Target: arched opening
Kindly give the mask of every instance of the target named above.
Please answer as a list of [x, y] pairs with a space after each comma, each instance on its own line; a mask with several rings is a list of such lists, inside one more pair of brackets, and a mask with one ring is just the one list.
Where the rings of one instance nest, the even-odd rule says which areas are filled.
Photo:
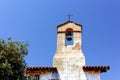
[[73, 35], [74, 37], [73, 33], [73, 29], [72, 28], [68, 28], [67, 30], [66, 28], [65, 36], [65, 40], [66, 38], [65, 43], [67, 45], [73, 45]]

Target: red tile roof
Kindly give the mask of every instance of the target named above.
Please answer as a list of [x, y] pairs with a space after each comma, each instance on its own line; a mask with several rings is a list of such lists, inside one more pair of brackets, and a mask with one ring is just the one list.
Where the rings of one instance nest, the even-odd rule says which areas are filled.
[[[57, 72], [57, 68], [55, 67], [27, 67], [26, 70], [25, 74], [34, 75], [38, 75], [48, 72], [53, 72], [53, 71]], [[111, 68], [108, 66], [83, 66], [83, 69], [85, 72], [90, 71], [99, 71], [102, 72], [100, 73], [105, 72]]]
[[68, 23], [73, 23], [77, 25], [82, 26], [82, 25], [69, 20], [57, 26], [57, 28], [64, 25]]
[[57, 71], [56, 67], [27, 67], [26, 70], [25, 74], [34, 75], [39, 75], [43, 73], [49, 72], [53, 72], [53, 71], [57, 72]]
[[111, 68], [108, 66], [83, 66], [83, 70], [86, 71], [99, 71], [102, 72], [100, 73], [105, 72]]
[[31, 69], [29, 70], [40, 69], [56, 69], [56, 67], [27, 67], [27, 70]]

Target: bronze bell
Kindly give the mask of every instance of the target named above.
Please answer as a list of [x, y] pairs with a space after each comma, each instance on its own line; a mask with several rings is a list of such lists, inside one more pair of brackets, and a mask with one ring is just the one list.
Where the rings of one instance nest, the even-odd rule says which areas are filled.
[[72, 39], [72, 32], [67, 32], [66, 35], [66, 39], [69, 41], [73, 40]]

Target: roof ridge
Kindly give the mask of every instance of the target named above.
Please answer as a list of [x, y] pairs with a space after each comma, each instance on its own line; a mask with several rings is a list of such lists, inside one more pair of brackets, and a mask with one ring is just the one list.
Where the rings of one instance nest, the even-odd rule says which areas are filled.
[[66, 24], [70, 22], [71, 23], [73, 23], [77, 25], [82, 26], [81, 24], [80, 24], [73, 21], [69, 20], [57, 26], [57, 28]]

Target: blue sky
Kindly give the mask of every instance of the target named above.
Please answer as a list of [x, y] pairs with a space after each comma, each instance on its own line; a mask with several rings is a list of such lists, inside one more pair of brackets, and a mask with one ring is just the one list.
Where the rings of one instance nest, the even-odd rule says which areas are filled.
[[56, 51], [56, 36], [57, 38], [56, 30], [56, 26], [68, 20], [67, 14], [70, 13], [73, 15], [71, 18], [72, 21], [82, 24], [83, 26], [82, 46], [84, 54], [86, 58], [86, 65], [108, 65], [112, 68], [106, 73], [102, 73], [102, 80], [117, 80], [119, 79], [120, 71], [119, 66], [120, 68], [120, 62], [119, 64], [120, 56], [120, 0], [50, 0], [0, 0], [0, 38], [6, 39], [10, 37], [14, 40], [29, 42], [29, 48], [28, 46], [29, 53], [25, 58], [26, 61], [28, 66], [52, 66], [52, 59]]

